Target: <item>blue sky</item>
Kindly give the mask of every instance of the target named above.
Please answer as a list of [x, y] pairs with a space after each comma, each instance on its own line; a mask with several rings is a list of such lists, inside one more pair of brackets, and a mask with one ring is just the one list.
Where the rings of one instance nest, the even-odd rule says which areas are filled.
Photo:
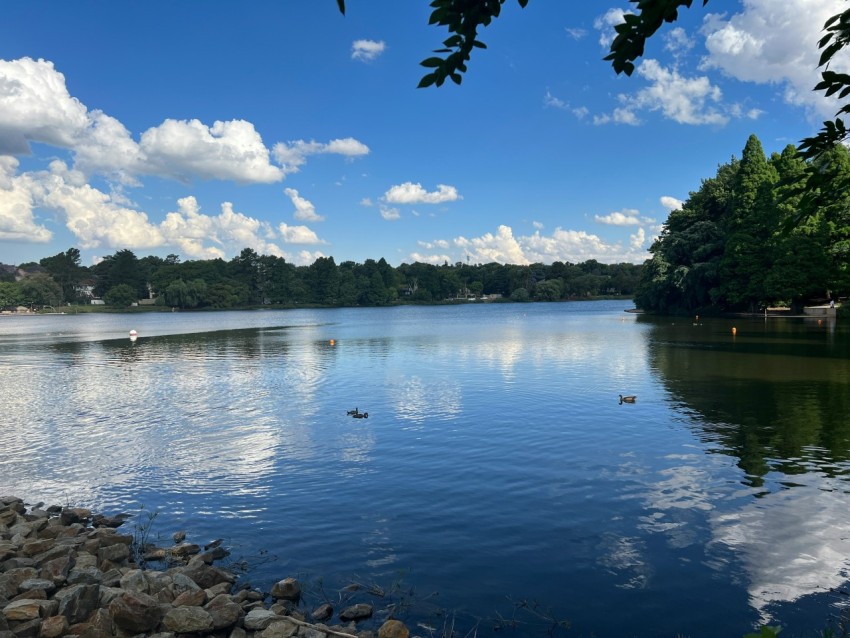
[[[301, 265], [329, 255], [337, 261], [385, 258], [389, 262], [549, 263], [559, 261], [641, 262], [669, 213], [757, 133], [768, 154], [815, 132], [839, 107], [810, 90], [818, 80], [816, 43], [825, 19], [848, 6], [845, 0], [763, 0], [698, 2], [652, 40], [633, 77], [618, 77], [602, 58], [626, 3], [531, 0], [525, 10], [508, 0], [501, 16], [480, 34], [489, 49], [476, 51], [462, 85], [415, 89], [424, 70], [418, 65], [448, 34], [428, 24], [428, 0], [348, 0], [347, 16], [340, 16], [334, 0], [174, 1], [30, 1], [5, 3], [0, 28], [0, 263], [22, 263], [78, 247], [86, 266], [125, 247], [139, 255], [176, 253], [183, 259], [233, 258], [245, 246]], [[847, 56], [833, 62], [835, 70], [847, 70]]]

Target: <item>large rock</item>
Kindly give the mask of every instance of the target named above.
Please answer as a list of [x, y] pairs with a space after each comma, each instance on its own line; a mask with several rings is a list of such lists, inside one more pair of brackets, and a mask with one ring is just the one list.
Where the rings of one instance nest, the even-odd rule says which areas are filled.
[[63, 526], [70, 526], [74, 524], [79, 524], [88, 521], [91, 517], [91, 511], [84, 508], [64, 508], [60, 515], [60, 521]]
[[57, 588], [53, 581], [39, 578], [29, 579], [22, 582], [19, 586], [19, 590], [23, 593], [33, 590], [43, 590], [48, 594], [52, 592]]
[[98, 568], [91, 567], [80, 569], [75, 569], [71, 570], [67, 577], [67, 582], [72, 585], [75, 584], [101, 584], [103, 581], [103, 574]]
[[101, 547], [98, 553], [98, 557], [102, 566], [107, 561], [116, 564], [121, 564], [126, 563], [130, 555], [130, 551], [128, 546], [120, 543], [116, 543], [105, 547]]
[[198, 607], [204, 605], [207, 601], [206, 591], [201, 589], [195, 589], [197, 590], [184, 591], [174, 598], [172, 603], [175, 607], [188, 606]]
[[66, 580], [75, 562], [70, 555], [65, 555], [47, 561], [42, 564], [40, 578], [48, 579], [52, 581], [57, 585], [63, 584]]
[[409, 631], [403, 623], [397, 620], [391, 619], [383, 623], [378, 632], [378, 638], [409, 638]]
[[179, 573], [182, 573], [194, 581], [197, 585], [203, 589], [207, 589], [222, 582], [233, 583], [236, 579], [235, 575], [215, 567], [207, 565], [202, 561], [198, 561], [187, 566], [179, 569]]
[[328, 603], [324, 603], [312, 611], [310, 615], [313, 620], [318, 622], [322, 622], [332, 617], [334, 611], [332, 605]]
[[176, 633], [189, 633], [208, 632], [213, 629], [213, 619], [207, 611], [199, 607], [182, 606], [173, 608], [166, 613], [163, 619], [163, 625], [168, 631], [172, 631]]
[[22, 553], [26, 556], [31, 557], [42, 554], [55, 546], [56, 542], [54, 539], [36, 539], [34, 540], [30, 540], [24, 543], [21, 549]]
[[259, 638], [289, 638], [297, 633], [299, 626], [294, 622], [287, 618], [272, 621], [267, 628], [258, 634]]
[[149, 583], [146, 571], [135, 569], [128, 572], [121, 577], [119, 586], [123, 589], [127, 591], [149, 594]]
[[87, 619], [98, 606], [100, 594], [99, 589], [99, 585], [87, 585], [82, 584], [70, 586], [58, 592], [55, 597], [59, 602], [59, 614], [68, 618], [70, 624], [80, 623]]
[[134, 633], [150, 632], [158, 626], [163, 616], [163, 612], [159, 602], [155, 598], [140, 592], [125, 592], [110, 602], [109, 606], [115, 625], [124, 630]]
[[2, 612], [6, 620], [12, 622], [21, 622], [39, 618], [41, 617], [41, 610], [42, 606], [45, 601], [33, 599], [22, 599], [11, 602], [4, 607]]
[[272, 586], [271, 596], [276, 599], [295, 601], [299, 600], [301, 596], [302, 590], [300, 583], [295, 578], [286, 578], [276, 583]]
[[47, 617], [42, 623], [39, 635], [40, 638], [58, 638], [64, 635], [69, 627], [68, 621], [66, 617], [61, 615]]
[[217, 630], [232, 626], [237, 623], [242, 614], [242, 608], [227, 595], [222, 594], [212, 599], [205, 607], [207, 611], [213, 619], [213, 628]]
[[340, 619], [344, 621], [356, 621], [366, 619], [371, 617], [373, 612], [373, 607], [366, 603], [358, 603], [341, 611], [339, 615]]
[[37, 638], [42, 622], [40, 619], [34, 619], [15, 625], [11, 634], [17, 638]]
[[258, 631], [266, 629], [272, 622], [281, 618], [282, 617], [266, 609], [251, 609], [244, 618], [244, 628], [250, 631]]

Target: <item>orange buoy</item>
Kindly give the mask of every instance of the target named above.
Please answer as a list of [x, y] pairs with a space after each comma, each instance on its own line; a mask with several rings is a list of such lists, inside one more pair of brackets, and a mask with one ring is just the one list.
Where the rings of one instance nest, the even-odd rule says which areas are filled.
[[330, 339], [329, 343], [332, 347], [333, 346], [335, 345], [335, 341], [334, 339]]
[[732, 327], [732, 335], [735, 336], [737, 331], [736, 328], [737, 327]]

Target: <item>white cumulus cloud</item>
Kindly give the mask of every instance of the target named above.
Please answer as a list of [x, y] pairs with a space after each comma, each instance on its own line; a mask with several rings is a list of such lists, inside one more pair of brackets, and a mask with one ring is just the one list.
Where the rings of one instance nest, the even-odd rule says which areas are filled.
[[327, 143], [312, 141], [297, 140], [286, 143], [280, 142], [274, 145], [272, 151], [276, 160], [281, 166], [285, 174], [298, 172], [300, 168], [306, 161], [308, 156], [320, 154], [339, 154], [349, 158], [367, 155], [370, 151], [369, 147], [356, 139], [350, 138], [334, 139]]
[[[644, 246], [646, 235], [642, 226], [630, 238], [627, 248], [620, 243], [611, 243], [594, 234], [581, 231], [557, 228], [547, 236], [537, 230], [531, 235], [515, 236], [510, 226], [500, 225], [496, 233], [487, 233], [475, 238], [458, 237], [449, 242], [442, 240], [418, 242], [421, 250], [410, 254], [410, 259], [427, 263], [437, 263], [463, 261], [467, 256], [475, 263], [499, 262], [513, 264], [550, 263], [557, 261], [577, 263], [593, 259], [603, 263], [618, 263], [622, 262], [639, 263], [648, 258]], [[453, 251], [447, 252], [453, 246]]]
[[279, 228], [280, 235], [284, 242], [288, 244], [320, 244], [325, 243], [317, 236], [315, 232], [310, 229], [306, 226], [290, 226], [284, 223], [280, 223]]
[[225, 179], [243, 183], [270, 183], [283, 180], [284, 174], [281, 168], [270, 164], [268, 151], [252, 123], [242, 120], [216, 121], [211, 128], [196, 119], [185, 121], [167, 119], [161, 125], [147, 130], [141, 135], [140, 146], [146, 158], [146, 171], [186, 181], [194, 177], [205, 179]]
[[598, 215], [595, 216], [595, 221], [600, 224], [619, 226], [638, 225], [641, 223], [638, 217], [639, 211], [631, 209], [626, 209], [622, 212], [613, 212], [607, 215], [602, 216]]
[[386, 48], [385, 42], [366, 39], [360, 39], [353, 42], [351, 57], [352, 59], [364, 62], [370, 62], [374, 60], [384, 52]]
[[[809, 107], [822, 116], [831, 117], [839, 109], [839, 102], [834, 98], [828, 98], [811, 90], [820, 79], [817, 67], [820, 53], [816, 45], [821, 36], [825, 20], [847, 9], [847, 4], [842, 0], [744, 0], [740, 11], [733, 14], [710, 14], [706, 16], [702, 30], [708, 54], [703, 63], [704, 69], [719, 69], [729, 76], [742, 81], [782, 86], [782, 97], [787, 103]], [[833, 58], [831, 69], [847, 73], [850, 68], [850, 51], [844, 51]]]
[[42, 59], [21, 58], [13, 61], [0, 60], [0, 154], [14, 155], [29, 153], [29, 141], [39, 142], [62, 148], [71, 148], [76, 140], [89, 124], [86, 107], [70, 95], [66, 87], [64, 75], [55, 70], [53, 63]]
[[661, 205], [669, 211], [680, 209], [683, 205], [684, 202], [678, 199], [671, 196], [661, 196], [660, 201]]
[[436, 204], [455, 201], [461, 198], [454, 186], [438, 184], [436, 191], [429, 192], [424, 189], [420, 183], [405, 182], [405, 183], [393, 186], [386, 192], [382, 199], [389, 203], [402, 204]]
[[400, 212], [398, 208], [392, 207], [388, 207], [384, 205], [379, 205], [379, 211], [381, 216], [384, 220], [391, 221], [397, 221], [400, 217]]
[[287, 188], [283, 191], [290, 199], [295, 207], [294, 217], [298, 220], [316, 222], [322, 221], [325, 219], [316, 213], [315, 206], [308, 200], [300, 196], [298, 190], [291, 188]]
[[20, 176], [16, 175], [18, 160], [8, 156], [0, 156], [0, 240], [40, 243], [48, 242], [52, 237], [53, 233], [43, 225], [37, 222], [34, 213], [34, 203], [33, 190], [35, 186], [29, 176]]

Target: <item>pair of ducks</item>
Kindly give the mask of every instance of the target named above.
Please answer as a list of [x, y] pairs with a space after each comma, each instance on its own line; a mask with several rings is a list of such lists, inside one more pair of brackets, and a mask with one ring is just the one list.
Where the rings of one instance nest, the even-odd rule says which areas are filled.
[[355, 409], [347, 411], [347, 415], [351, 416], [354, 418], [368, 418], [368, 412], [359, 412], [359, 410], [356, 406]]

